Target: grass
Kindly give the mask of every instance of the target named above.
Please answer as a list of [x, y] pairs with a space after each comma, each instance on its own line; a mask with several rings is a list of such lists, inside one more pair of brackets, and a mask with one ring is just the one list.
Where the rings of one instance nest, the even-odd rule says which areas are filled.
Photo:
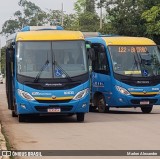
[[[3, 125], [0, 123], [2, 125], [2, 129], [1, 130], [6, 142], [6, 146], [7, 150], [12, 150], [12, 146], [11, 146], [8, 138], [5, 132]], [[12, 156], [10, 156], [10, 159], [14, 159], [14, 157]]]

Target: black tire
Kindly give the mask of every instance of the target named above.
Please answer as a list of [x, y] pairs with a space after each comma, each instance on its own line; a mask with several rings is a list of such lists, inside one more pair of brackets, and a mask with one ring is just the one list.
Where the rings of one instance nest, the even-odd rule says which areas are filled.
[[141, 106], [141, 110], [144, 114], [148, 114], [151, 113], [151, 112], [153, 108], [153, 106], [143, 106], [142, 108]]
[[85, 114], [83, 113], [77, 113], [77, 121], [79, 122], [83, 122], [84, 120]]
[[97, 106], [91, 106], [90, 104], [89, 111], [91, 112], [95, 112], [97, 108]]
[[74, 115], [74, 113], [70, 113], [69, 115], [68, 113], [68, 117], [70, 117]]
[[18, 121], [21, 122], [25, 122], [26, 120], [26, 115], [20, 114], [18, 116]]
[[19, 116], [15, 113], [16, 112], [12, 110], [12, 117], [17, 117]]
[[101, 95], [97, 98], [96, 104], [97, 102], [98, 112], [101, 113], [105, 113], [109, 112], [109, 108], [110, 107], [106, 106], [106, 102], [104, 97], [105, 96]]

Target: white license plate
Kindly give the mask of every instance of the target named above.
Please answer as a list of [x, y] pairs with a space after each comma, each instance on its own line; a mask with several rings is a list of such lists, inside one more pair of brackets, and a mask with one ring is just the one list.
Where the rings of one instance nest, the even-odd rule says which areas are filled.
[[149, 101], [140, 101], [140, 104], [143, 105], [149, 105]]
[[56, 113], [61, 112], [61, 109], [59, 108], [51, 108], [47, 109], [47, 112], [52, 113]]

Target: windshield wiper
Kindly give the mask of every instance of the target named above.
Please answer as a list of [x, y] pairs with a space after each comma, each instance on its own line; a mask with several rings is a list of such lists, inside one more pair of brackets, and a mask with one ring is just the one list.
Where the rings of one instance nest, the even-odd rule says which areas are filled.
[[[138, 66], [139, 62], [136, 60], [135, 53], [134, 55], [134, 64], [131, 70], [131, 71], [134, 71], [136, 66], [137, 70], [138, 70]], [[133, 74], [133, 72], [129, 75], [132, 76]]]
[[72, 79], [68, 74], [57, 62], [57, 61], [54, 60], [53, 64], [63, 72], [70, 81], [72, 81]]
[[136, 58], [134, 54], [134, 63], [133, 70], [135, 70], [135, 66], [136, 67], [138, 71], [138, 60], [137, 62]]
[[38, 82], [39, 78], [41, 74], [47, 66], [49, 64], [49, 60], [47, 59], [45, 63], [40, 70], [34, 80], [34, 82]]

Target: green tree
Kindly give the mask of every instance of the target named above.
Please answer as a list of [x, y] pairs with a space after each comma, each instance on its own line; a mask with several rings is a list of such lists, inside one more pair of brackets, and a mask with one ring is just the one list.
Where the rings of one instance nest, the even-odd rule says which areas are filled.
[[79, 14], [84, 13], [86, 9], [86, 0], [77, 0], [74, 4], [74, 9], [78, 15]]
[[[37, 25], [40, 26], [49, 24], [50, 25], [61, 25], [62, 18], [62, 14], [60, 10], [53, 10], [49, 9], [46, 11], [41, 10], [41, 8], [37, 6], [33, 3], [26, 0], [20, 0], [19, 3], [18, 3], [21, 8], [22, 6], [22, 11], [16, 11], [13, 16], [13, 18], [6, 21], [2, 27], [2, 31], [1, 34], [7, 36], [16, 32], [20, 30], [25, 26], [33, 26]], [[78, 26], [79, 25], [77, 15], [73, 14], [65, 14], [63, 15], [64, 19], [64, 28], [66, 29], [73, 30], [77, 30], [79, 29]]]
[[149, 37], [153, 38], [153, 39], [156, 43], [160, 45], [160, 4], [156, 6], [154, 6], [149, 10], [145, 11], [142, 15], [142, 18], [146, 20], [146, 32]]
[[79, 30], [79, 23], [78, 18], [76, 14], [65, 14], [64, 17], [64, 29], [69, 30]]
[[77, 1], [74, 6], [75, 6], [75, 8], [78, 20], [78, 30], [85, 31], [97, 31], [99, 28], [99, 18], [95, 10], [95, 4], [96, 0], [77, 0]]
[[139, 0], [139, 5], [141, 5], [143, 11], [149, 10], [154, 6], [155, 6], [159, 5], [160, 1], [158, 0]]
[[[105, 18], [106, 23], [103, 25], [105, 26], [109, 24], [110, 27], [107, 28], [111, 30], [108, 32], [115, 33], [120, 35], [135, 36], [148, 36], [148, 29], [146, 23], [146, 18], [142, 17], [143, 12], [147, 12], [146, 11], [151, 9], [153, 6], [157, 6], [160, 3], [159, 0], [135, 0], [100, 0], [98, 4], [99, 7], [105, 7], [106, 9], [106, 20]], [[102, 32], [106, 31], [106, 28], [102, 27]]]
[[19, 30], [21, 30], [22, 27], [28, 25], [32, 26], [35, 25], [42, 25], [48, 23], [46, 20], [47, 15], [46, 12], [43, 11], [37, 6], [33, 3], [26, 0], [20, 0], [18, 4], [19, 4], [19, 6], [23, 8], [22, 11], [16, 11], [11, 19], [6, 21], [2, 27], [2, 31], [1, 34], [4, 35], [8, 35], [13, 33]]
[[1, 62], [1, 71], [4, 75], [5, 73], [5, 53], [6, 47], [2, 47], [1, 50], [1, 60], [0, 58]]
[[94, 14], [91, 12], [86, 12], [79, 15], [79, 30], [84, 31], [95, 32], [99, 30], [99, 17], [95, 14]]
[[95, 13], [95, 0], [86, 0], [86, 11], [93, 13]]
[[110, 0], [112, 1], [108, 1], [104, 2], [103, 0], [103, 5], [105, 6], [107, 14], [106, 18], [107, 20], [107, 22], [111, 23], [114, 32], [116, 29], [116, 33], [120, 35], [137, 36], [143, 36], [145, 32], [145, 28], [143, 25], [145, 20], [141, 19], [142, 10], [139, 5], [140, 3], [140, 1], [136, 0]]
[[62, 14], [60, 10], [50, 10], [52, 9], [48, 10], [48, 13], [46, 13], [47, 15], [46, 22], [47, 20], [48, 24], [53, 25], [61, 25]]

